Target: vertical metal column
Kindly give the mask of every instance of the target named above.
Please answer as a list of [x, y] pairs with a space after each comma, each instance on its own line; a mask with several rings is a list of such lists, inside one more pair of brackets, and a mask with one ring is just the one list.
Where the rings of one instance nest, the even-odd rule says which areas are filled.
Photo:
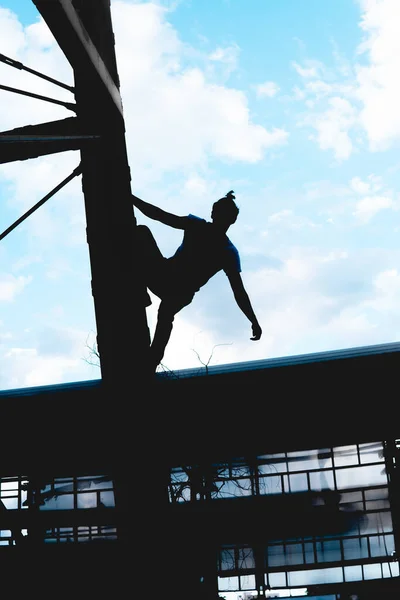
[[95, 147], [81, 149], [82, 181], [85, 204], [94, 300], [105, 402], [109, 404], [117, 433], [107, 440], [108, 423], [104, 423], [103, 438], [113, 456], [112, 476], [115, 484], [119, 526], [118, 535], [123, 551], [117, 570], [109, 574], [115, 581], [117, 595], [145, 595], [153, 582], [155, 570], [162, 586], [166, 569], [162, 555], [155, 565], [153, 555], [157, 547], [168, 556], [168, 543], [163, 533], [165, 526], [164, 512], [167, 498], [164, 476], [156, 466], [161, 455], [157, 448], [159, 441], [152, 433], [157, 415], [153, 407], [159, 400], [153, 396], [150, 374], [147, 369], [150, 340], [145, 308], [145, 290], [136, 272], [135, 239], [135, 220], [131, 202], [130, 173], [127, 157], [124, 123], [117, 71], [109, 0], [33, 0], [47, 23], [74, 71], [77, 113], [80, 129], [93, 131], [102, 138]]

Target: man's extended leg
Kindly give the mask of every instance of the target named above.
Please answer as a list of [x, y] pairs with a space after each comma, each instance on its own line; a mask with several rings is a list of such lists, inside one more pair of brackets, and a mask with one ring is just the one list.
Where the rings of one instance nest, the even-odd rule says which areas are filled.
[[172, 331], [174, 318], [177, 313], [191, 302], [193, 295], [192, 295], [184, 300], [173, 298], [169, 298], [162, 300], [159, 306], [157, 323], [152, 343], [150, 349], [150, 357], [151, 369], [155, 371], [162, 359]]

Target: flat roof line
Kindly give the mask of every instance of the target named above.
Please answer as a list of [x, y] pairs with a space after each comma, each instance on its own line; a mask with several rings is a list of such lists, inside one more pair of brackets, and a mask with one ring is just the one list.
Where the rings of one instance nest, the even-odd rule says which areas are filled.
[[156, 373], [159, 380], [166, 379], [186, 378], [191, 377], [208, 375], [229, 374], [227, 373], [259, 370], [296, 365], [322, 362], [373, 355], [383, 354], [387, 353], [400, 352], [400, 342], [387, 343], [368, 346], [354, 347], [343, 349], [279, 357], [226, 364], [204, 367], [204, 366], [193, 368], [178, 370], [174, 370]]
[[[273, 368], [330, 361], [351, 358], [400, 352], [400, 342], [389, 343], [335, 350], [273, 358], [209, 366], [206, 371], [206, 367], [198, 367], [157, 373], [156, 377], [158, 381], [188, 378], [209, 375], [216, 375], [240, 372], [262, 370]], [[0, 397], [5, 396], [25, 396], [51, 392], [66, 391], [75, 389], [101, 387], [102, 379], [88, 380], [31, 387], [0, 390]]]

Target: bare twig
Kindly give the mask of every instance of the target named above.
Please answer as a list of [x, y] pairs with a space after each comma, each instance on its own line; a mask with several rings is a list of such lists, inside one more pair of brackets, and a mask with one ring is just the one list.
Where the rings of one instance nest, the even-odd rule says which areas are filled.
[[201, 357], [200, 356], [196, 350], [192, 348], [192, 350], [196, 355], [200, 363], [205, 367], [206, 373], [208, 376], [208, 368], [211, 361], [213, 357], [214, 351], [217, 347], [221, 346], [232, 345], [232, 343], [226, 343], [222, 344], [217, 344], [213, 347], [210, 355], [206, 363], [202, 361]]
[[96, 342], [93, 342], [91, 346], [88, 341], [89, 339], [90, 334], [88, 334], [85, 345], [86, 349], [90, 352], [88, 357], [83, 357], [83, 360], [88, 364], [92, 366], [100, 367], [100, 356]]

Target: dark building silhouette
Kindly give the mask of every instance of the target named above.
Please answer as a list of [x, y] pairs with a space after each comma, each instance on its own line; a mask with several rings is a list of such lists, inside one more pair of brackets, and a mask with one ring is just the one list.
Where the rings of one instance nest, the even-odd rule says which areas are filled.
[[[84, 578], [78, 593], [115, 594], [127, 584], [134, 594], [142, 585], [143, 569], [158, 592], [180, 598], [213, 598], [231, 591], [268, 596], [270, 590], [308, 590], [308, 597], [330, 600], [346, 598], [397, 598], [399, 593], [398, 544], [398, 456], [400, 444], [392, 397], [400, 354], [400, 343], [227, 365], [159, 374], [143, 393], [153, 404], [153, 418], [140, 454], [135, 443], [118, 440], [119, 420], [112, 409], [113, 399], [101, 380], [0, 392], [3, 421], [9, 423], [1, 438], [4, 465], [0, 485], [0, 498], [2, 502], [0, 553], [10, 573], [33, 564], [32, 578], [58, 585], [67, 572]], [[126, 430], [132, 438], [137, 430], [134, 417]], [[387, 410], [377, 409], [378, 397]], [[308, 390], [299, 397], [298, 389]]]
[[[306, 589], [309, 598], [329, 600], [399, 598], [399, 435], [397, 419], [397, 390], [400, 343], [167, 373], [152, 377], [149, 368], [149, 334], [146, 318], [146, 289], [140, 277], [132, 283], [125, 273], [135, 273], [135, 218], [131, 204], [130, 171], [126, 154], [124, 121], [108, 0], [33, 0], [73, 68], [74, 87], [54, 81], [74, 94], [75, 103], [61, 103], [75, 115], [59, 121], [25, 126], [0, 134], [0, 163], [32, 158], [73, 149], [81, 154], [75, 171], [2, 234], [1, 239], [75, 176], [82, 176], [101, 372], [100, 380], [0, 392], [0, 562], [3, 592], [17, 597], [132, 598], [170, 597], [177, 599], [212, 600], [231, 591], [268, 597], [271, 589], [297, 596]], [[26, 68], [19, 63], [0, 55], [11, 67]], [[55, 101], [34, 95], [34, 100]]]

